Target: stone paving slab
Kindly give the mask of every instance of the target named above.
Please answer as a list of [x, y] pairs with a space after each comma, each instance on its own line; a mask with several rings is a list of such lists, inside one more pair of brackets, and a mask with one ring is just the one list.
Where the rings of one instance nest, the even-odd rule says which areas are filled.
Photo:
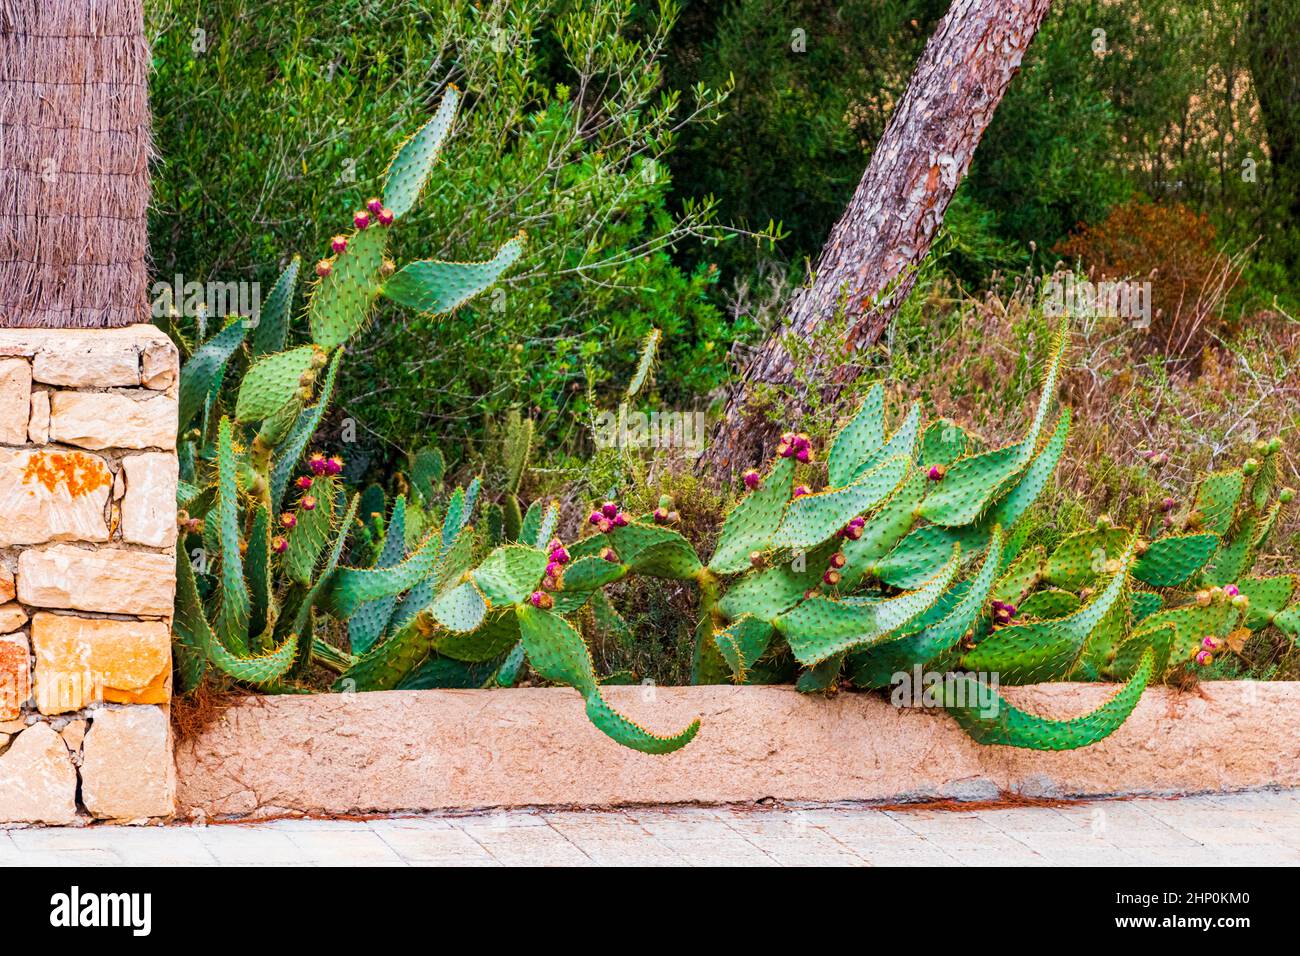
[[0, 866], [83, 866], [350, 865], [429, 866], [455, 865], [814, 866], [980, 865], [1071, 866], [1300, 865], [1300, 789], [1238, 794], [1087, 802], [1058, 805], [933, 809], [883, 808], [860, 804], [700, 807], [647, 807], [613, 810], [537, 810], [345, 820], [299, 819], [237, 824], [26, 829], [0, 830]]

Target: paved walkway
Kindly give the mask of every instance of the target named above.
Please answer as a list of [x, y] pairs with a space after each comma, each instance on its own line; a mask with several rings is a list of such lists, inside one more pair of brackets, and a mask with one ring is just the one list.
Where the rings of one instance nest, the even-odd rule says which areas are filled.
[[898, 865], [1257, 865], [1300, 864], [1300, 790], [1222, 796], [1104, 801], [1057, 807], [1042, 806], [968, 810], [885, 810], [859, 805], [697, 808], [668, 807], [594, 811], [516, 811], [481, 814], [396, 817], [363, 821], [289, 820], [253, 824], [135, 828], [105, 827], [0, 830], [0, 865], [354, 865]]

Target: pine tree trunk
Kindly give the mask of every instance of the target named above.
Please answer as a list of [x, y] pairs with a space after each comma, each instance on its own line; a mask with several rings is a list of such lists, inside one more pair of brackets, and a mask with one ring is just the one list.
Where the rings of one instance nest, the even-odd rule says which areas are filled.
[[[812, 284], [794, 297], [785, 326], [773, 331], [754, 356], [729, 399], [724, 416], [702, 461], [702, 469], [722, 475], [756, 462], [779, 429], [765, 426], [750, 400], [755, 385], [794, 386], [794, 362], [786, 345], [787, 337], [807, 343], [827, 320], [843, 318], [844, 327], [834, 346], [808, 358], [801, 370], [805, 379], [838, 386], [855, 374], [851, 353], [876, 342], [915, 282], [915, 268], [924, 258], [979, 141], [1050, 5], [1050, 0], [954, 0], [922, 54], [851, 201], [820, 254]], [[793, 424], [802, 414], [802, 401], [797, 398], [783, 419]]]

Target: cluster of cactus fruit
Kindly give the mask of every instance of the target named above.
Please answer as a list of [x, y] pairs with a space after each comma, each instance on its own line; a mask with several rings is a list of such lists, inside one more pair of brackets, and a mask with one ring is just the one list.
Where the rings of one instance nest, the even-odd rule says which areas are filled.
[[[977, 741], [1063, 750], [1099, 741], [1123, 722], [1148, 683], [1206, 663], [1270, 624], [1296, 638], [1300, 625], [1293, 578], [1249, 576], [1254, 561], [1292, 492], [1278, 490], [1278, 445], [1266, 442], [1245, 466], [1208, 476], [1185, 508], [1166, 500], [1155, 540], [1105, 522], [1065, 540], [1051, 555], [1026, 545], [1026, 512], [1044, 490], [1065, 447], [1069, 411], [1050, 421], [1064, 345], [1062, 326], [1027, 435], [1012, 445], [987, 450], [952, 421], [923, 423], [918, 403], [887, 434], [883, 386], [875, 386], [820, 459], [808, 435], [786, 433], [769, 467], [744, 474], [745, 494], [729, 514], [708, 563], [674, 527], [680, 520], [670, 497], [649, 514], [628, 514], [614, 500], [596, 504], [580, 538], [566, 542], [557, 535], [559, 505], [534, 502], [523, 514], [518, 496], [532, 441], [531, 424], [513, 414], [505, 423], [502, 501], [480, 505], [480, 480], [445, 494], [443, 456], [428, 448], [412, 458], [409, 481], [391, 503], [377, 485], [349, 499], [341, 459], [306, 453], [330, 399], [344, 345], [363, 327], [378, 295], [430, 314], [450, 310], [491, 285], [522, 251], [516, 238], [485, 263], [414, 262], [399, 270], [384, 257], [388, 232], [415, 205], [450, 126], [457, 98], [451, 90], [432, 121], [396, 151], [383, 194], [355, 216], [353, 233], [333, 239], [306, 307], [312, 341], [287, 349], [297, 261], [277, 281], [255, 330], [233, 322], [196, 350], [182, 373], [176, 657], [180, 687], [194, 687], [209, 668], [266, 691], [293, 692], [313, 664], [333, 671], [338, 690], [514, 685], [525, 673], [577, 689], [595, 726], [623, 745], [653, 754], [674, 751], [695, 737], [699, 721], [668, 737], [646, 730], [608, 706], [586, 642], [573, 622], [579, 614], [627, 630], [604, 589], [631, 574], [696, 582], [702, 614], [695, 632], [695, 682], [795, 683], [803, 691], [887, 687], [895, 675], [918, 666], [950, 675], [939, 701]], [[1127, 680], [1111, 702], [1075, 720], [1043, 720], [999, 701], [991, 711], [972, 685], [989, 672], [1006, 685], [1053, 679]], [[347, 651], [320, 636], [329, 621], [347, 628]], [[225, 390], [236, 391], [233, 415], [223, 414]], [[471, 523], [478, 509], [486, 535]]]

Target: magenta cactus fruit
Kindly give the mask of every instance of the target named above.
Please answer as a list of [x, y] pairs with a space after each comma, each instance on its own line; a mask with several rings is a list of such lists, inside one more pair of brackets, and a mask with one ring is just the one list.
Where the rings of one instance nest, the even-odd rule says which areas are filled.
[[1165, 497], [1160, 504], [1161, 511], [1170, 512], [1177, 506], [1177, 501], [1171, 497]]
[[937, 481], [941, 480], [945, 477], [947, 470], [946, 466], [942, 464], [935, 464], [930, 467], [927, 472], [927, 478], [932, 481]]
[[371, 213], [377, 215], [385, 208], [382, 200], [377, 197], [371, 197], [366, 204], [366, 209]]
[[1220, 642], [1213, 636], [1207, 636], [1202, 639], [1202, 647], [1208, 650], [1214, 650], [1218, 648]]
[[1207, 665], [1212, 662], [1213, 657], [1209, 650], [1200, 650], [1195, 657], [1196, 663], [1203, 666]]
[[281, 536], [276, 536], [272, 541], [271, 546], [274, 553], [278, 554], [282, 554], [287, 551], [288, 545], [287, 539]]
[[570, 556], [566, 549], [562, 546], [558, 546], [551, 550], [549, 557], [551, 561], [557, 564], [562, 565], [566, 564], [570, 560]]
[[316, 452], [311, 455], [308, 460], [308, 466], [315, 475], [320, 476], [325, 474], [327, 466], [327, 461], [325, 457], [322, 453]]
[[601, 515], [598, 519], [597, 528], [600, 533], [607, 534], [613, 529], [613, 522]]
[[810, 447], [803, 447], [796, 449], [794, 457], [799, 463], [809, 463], [812, 459], [812, 453]]
[[332, 476], [338, 475], [342, 472], [344, 463], [342, 459], [337, 456], [333, 456], [326, 461], [325, 466], [325, 473]]
[[346, 237], [342, 235], [335, 235], [331, 240], [331, 251], [337, 255], [345, 252], [347, 247], [348, 241]]
[[829, 569], [823, 574], [822, 579], [824, 583], [830, 586], [835, 586], [839, 584], [842, 576], [839, 572], [833, 569]]
[[318, 503], [316, 498], [311, 495], [304, 495], [300, 502], [303, 509], [309, 511], [314, 510]]
[[395, 216], [391, 210], [385, 207], [376, 215], [380, 224], [387, 227], [393, 223]]
[[619, 558], [613, 547], [606, 547], [601, 550], [600, 555], [605, 561], [612, 563], [619, 563]]
[[664, 524], [668, 522], [670, 512], [665, 508], [661, 506], [656, 508], [652, 514], [653, 521], [657, 524]]
[[589, 514], [588, 522], [593, 525], [598, 525], [603, 520], [603, 516], [599, 510], [594, 510]]
[[322, 278], [326, 277], [330, 275], [333, 267], [331, 262], [327, 259], [323, 259], [318, 261], [315, 267], [316, 274]]
[[834, 569], [841, 569], [846, 565], [847, 560], [844, 554], [840, 552], [835, 552], [830, 556], [829, 561], [830, 567]]
[[612, 524], [617, 527], [626, 527], [630, 522], [630, 520], [626, 514], [620, 511], [612, 518]]
[[600, 506], [600, 511], [603, 516], [611, 520], [620, 512], [616, 503], [607, 501]]
[[543, 589], [548, 591], [557, 590], [559, 587], [559, 581], [557, 577], [548, 574], [543, 577], [542, 582]]
[[797, 498], [810, 494], [810, 489], [804, 485], [798, 485], [793, 490], [792, 497]]
[[840, 533], [842, 537], [851, 540], [857, 540], [861, 538], [864, 532], [864, 527], [851, 522], [843, 528]]
[[543, 591], [533, 591], [529, 598], [530, 603], [535, 607], [542, 609], [551, 609], [554, 605], [554, 600], [550, 595]]
[[364, 211], [358, 211], [354, 214], [353, 221], [357, 230], [365, 230], [370, 224], [370, 217], [368, 213]]
[[787, 432], [782, 434], [780, 442], [777, 448], [777, 454], [781, 457], [793, 457], [796, 453], [796, 435], [792, 432]]
[[752, 490], [756, 489], [761, 484], [761, 476], [759, 472], [753, 468], [743, 473], [742, 480], [747, 489]]
[[287, 529], [291, 529], [296, 526], [297, 518], [294, 514], [287, 512], [280, 514], [279, 520], [281, 525]]
[[300, 477], [296, 480], [296, 484], [299, 489], [305, 491], [310, 489], [313, 484], [313, 477], [305, 475]]
[[1240, 594], [1238, 586], [1234, 584], [1229, 584], [1224, 587], [1224, 592], [1231, 597], [1234, 597]]
[[545, 569], [545, 575], [550, 578], [557, 578], [563, 570], [563, 566], [558, 562], [552, 560], [552, 561], [548, 563]]

